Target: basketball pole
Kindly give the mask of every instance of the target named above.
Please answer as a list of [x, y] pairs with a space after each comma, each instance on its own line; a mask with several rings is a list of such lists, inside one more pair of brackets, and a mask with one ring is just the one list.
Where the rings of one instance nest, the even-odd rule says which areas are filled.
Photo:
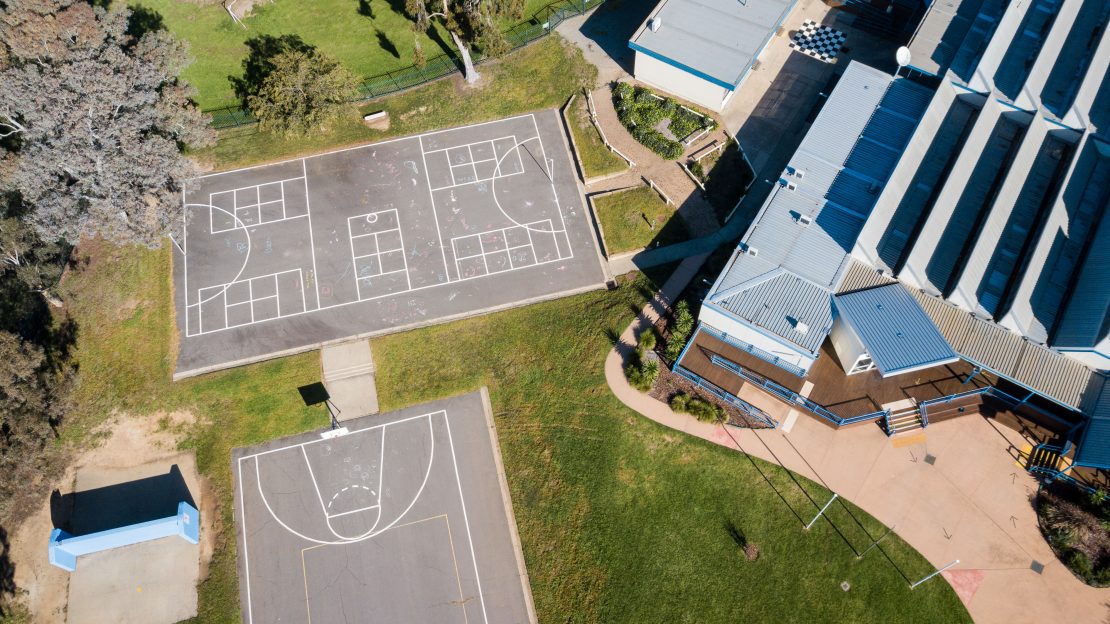
[[340, 426], [337, 416], [342, 411], [333, 405], [329, 398], [324, 400], [330, 419], [330, 425], [333, 430], [339, 428]]

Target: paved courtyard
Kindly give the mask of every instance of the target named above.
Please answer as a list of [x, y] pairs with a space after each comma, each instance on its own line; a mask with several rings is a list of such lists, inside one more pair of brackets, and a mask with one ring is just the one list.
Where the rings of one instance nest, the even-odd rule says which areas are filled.
[[306, 349], [341, 339], [389, 332], [600, 287], [605, 281], [598, 248], [576, 180], [567, 145], [556, 111], [548, 111], [414, 136], [305, 158], [205, 176], [190, 182], [184, 192], [185, 232], [173, 264], [180, 345], [176, 378]]

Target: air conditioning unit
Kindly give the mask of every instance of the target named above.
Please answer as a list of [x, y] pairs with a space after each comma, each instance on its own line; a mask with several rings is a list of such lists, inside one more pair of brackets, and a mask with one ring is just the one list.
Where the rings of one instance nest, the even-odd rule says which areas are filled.
[[795, 322], [795, 330], [801, 334], [805, 334], [808, 332], [809, 326], [805, 323], [799, 320]]
[[750, 256], [754, 257], [758, 256], [758, 249], [750, 246], [745, 249], [745, 253]]
[[649, 29], [653, 32], [657, 32], [660, 28], [662, 24], [661, 18], [657, 16], [649, 20]]
[[804, 227], [808, 227], [812, 224], [813, 220], [811, 216], [802, 214], [798, 216], [797, 221], [800, 225]]

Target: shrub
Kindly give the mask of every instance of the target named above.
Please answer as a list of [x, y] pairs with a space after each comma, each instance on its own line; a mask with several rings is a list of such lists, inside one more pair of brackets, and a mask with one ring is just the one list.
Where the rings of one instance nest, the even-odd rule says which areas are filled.
[[717, 122], [710, 117], [698, 115], [680, 106], [672, 99], [657, 96], [647, 89], [640, 87], [633, 87], [626, 83], [617, 83], [613, 88], [614, 105], [621, 122], [641, 144], [667, 159], [672, 160], [678, 159], [686, 149], [681, 142], [668, 138], [654, 127], [664, 119], [670, 119], [669, 128], [672, 135], [683, 138], [703, 128], [713, 129], [717, 128]]
[[657, 343], [657, 337], [654, 329], [648, 329], [641, 334], [639, 338], [638, 353], [642, 358], [645, 353], [655, 350], [654, 349]]
[[686, 300], [682, 300], [674, 308], [674, 318], [667, 343], [666, 356], [670, 361], [675, 361], [679, 356], [695, 325], [695, 320], [689, 309], [689, 305]]
[[701, 422], [720, 423], [727, 421], [727, 414], [723, 408], [706, 400], [683, 393], [680, 393], [671, 398], [670, 403], [672, 410], [682, 413], [688, 413]]
[[630, 385], [643, 392], [650, 391], [659, 373], [659, 361], [653, 358], [652, 359], [633, 361], [625, 368], [625, 373]]

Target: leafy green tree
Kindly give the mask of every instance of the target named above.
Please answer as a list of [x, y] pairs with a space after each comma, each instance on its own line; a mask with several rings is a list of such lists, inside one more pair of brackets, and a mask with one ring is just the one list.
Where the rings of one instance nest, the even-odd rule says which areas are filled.
[[251, 113], [257, 118], [262, 129], [289, 135], [302, 135], [319, 129], [342, 112], [355, 93], [358, 85], [357, 77], [334, 60], [314, 50], [294, 49], [281, 53], [269, 60], [273, 67], [265, 77], [256, 93], [248, 96], [247, 101]]
[[[472, 84], [481, 78], [475, 67], [470, 52], [473, 46], [478, 45], [486, 55], [495, 56], [503, 53], [510, 48], [497, 24], [499, 18], [521, 19], [525, 0], [405, 0], [405, 10], [414, 22], [416, 33], [427, 32], [435, 20], [447, 30], [458, 51], [463, 64], [465, 81]], [[418, 61], [425, 57], [416, 40], [416, 54]]]

